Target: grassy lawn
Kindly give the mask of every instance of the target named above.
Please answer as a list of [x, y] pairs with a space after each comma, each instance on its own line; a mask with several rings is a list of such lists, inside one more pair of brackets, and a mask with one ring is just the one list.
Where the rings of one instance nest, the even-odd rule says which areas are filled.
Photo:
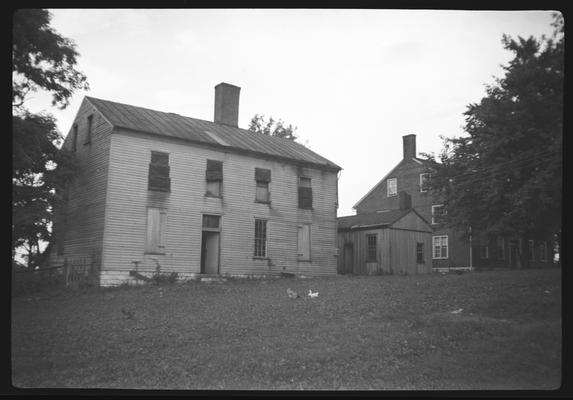
[[[224, 283], [190, 283], [130, 288], [92, 289], [81, 292], [61, 291], [13, 298], [12, 307], [12, 383], [20, 388], [134, 388], [157, 389], [376, 389], [422, 389], [557, 389], [561, 384], [561, 271], [556, 269], [545, 270], [493, 271], [446, 275], [406, 276], [342, 276], [327, 278], [256, 280], [230, 280]], [[290, 299], [285, 292], [288, 287], [304, 295], [309, 289], [320, 292], [318, 297]]]

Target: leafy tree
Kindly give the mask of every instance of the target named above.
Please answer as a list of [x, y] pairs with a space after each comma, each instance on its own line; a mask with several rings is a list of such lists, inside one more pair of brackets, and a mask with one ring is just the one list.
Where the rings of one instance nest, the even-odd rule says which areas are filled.
[[63, 188], [72, 178], [77, 162], [72, 154], [58, 149], [63, 139], [57, 129], [54, 117], [47, 114], [33, 114], [26, 109], [25, 102], [27, 94], [38, 90], [45, 90], [53, 95], [52, 104], [62, 109], [68, 105], [70, 97], [76, 89], [88, 89], [86, 77], [75, 69], [78, 54], [72, 41], [61, 36], [49, 26], [51, 15], [47, 10], [36, 9], [16, 10], [13, 19], [13, 72], [12, 101], [13, 109], [12, 128], [13, 142], [12, 213], [12, 244], [13, 256], [18, 247], [26, 249], [28, 256], [28, 266], [33, 266], [40, 253], [40, 242], [50, 240], [51, 234], [50, 229], [53, 208], [58, 202]]
[[299, 138], [295, 133], [298, 127], [293, 127], [291, 124], [287, 125], [280, 119], [277, 121], [270, 117], [267, 121], [263, 115], [256, 114], [251, 120], [249, 125], [248, 130], [255, 132], [260, 133], [271, 136], [285, 138], [294, 141]]
[[446, 222], [453, 226], [465, 228], [469, 225], [476, 231], [518, 235], [524, 238], [548, 239], [561, 230], [562, 156], [564, 48], [563, 17], [555, 13], [553, 22], [554, 32], [550, 38], [543, 36], [538, 41], [534, 37], [513, 39], [505, 34], [502, 40], [504, 48], [514, 53], [514, 58], [504, 67], [505, 77], [496, 79], [495, 84], [486, 87], [486, 96], [478, 103], [468, 105], [465, 114], [465, 132], [469, 135], [452, 139], [444, 138], [444, 147], [437, 163], [434, 157], [427, 157], [432, 173], [429, 184], [435, 192], [442, 196], [447, 209]]

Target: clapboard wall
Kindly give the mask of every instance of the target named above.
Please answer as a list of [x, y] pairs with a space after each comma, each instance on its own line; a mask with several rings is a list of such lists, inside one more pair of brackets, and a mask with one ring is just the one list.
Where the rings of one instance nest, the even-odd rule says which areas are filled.
[[[156, 267], [155, 257], [160, 264], [163, 271], [190, 274], [200, 273], [202, 222], [202, 214], [221, 215], [220, 258], [220, 273], [225, 274], [268, 274], [282, 271], [305, 275], [323, 275], [336, 274], [336, 224], [337, 172], [298, 166], [294, 164], [222, 150], [169, 138], [116, 129], [111, 139], [111, 146], [103, 244], [103, 281], [117, 279], [133, 268], [136, 260], [140, 271], [154, 271]], [[167, 211], [167, 220], [164, 235], [165, 255], [150, 255], [145, 253], [147, 207], [161, 207]], [[151, 150], [169, 153], [171, 191], [167, 193], [149, 191], [147, 185]], [[205, 172], [207, 159], [223, 161], [223, 182], [222, 199], [205, 196]], [[271, 169], [271, 204], [255, 202], [255, 168]], [[267, 219], [267, 260], [253, 259], [255, 218]], [[311, 261], [298, 261], [297, 244], [298, 224], [311, 224]], [[313, 210], [298, 209], [298, 177], [300, 173], [311, 178], [313, 194]]]

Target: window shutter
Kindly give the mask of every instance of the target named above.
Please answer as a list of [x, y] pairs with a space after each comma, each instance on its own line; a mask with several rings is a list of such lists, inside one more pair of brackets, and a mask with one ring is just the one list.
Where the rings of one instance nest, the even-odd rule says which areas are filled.
[[148, 190], [166, 191], [170, 191], [170, 177], [169, 154], [160, 152], [152, 151], [151, 154], [151, 161], [149, 165], [148, 182]]
[[146, 248], [147, 252], [157, 252], [159, 244], [159, 238], [160, 220], [159, 209], [155, 208], [148, 208], [147, 231], [147, 244]]
[[270, 182], [271, 178], [271, 172], [269, 169], [255, 168], [255, 180], [257, 181], [266, 182]]
[[312, 188], [308, 187], [300, 187], [298, 188], [299, 204], [299, 208], [304, 209], [312, 209], [313, 196], [312, 195]]
[[298, 225], [298, 258], [301, 260], [310, 260], [310, 225]]
[[206, 179], [208, 181], [219, 181], [223, 180], [223, 164], [221, 161], [211, 160], [207, 160]]

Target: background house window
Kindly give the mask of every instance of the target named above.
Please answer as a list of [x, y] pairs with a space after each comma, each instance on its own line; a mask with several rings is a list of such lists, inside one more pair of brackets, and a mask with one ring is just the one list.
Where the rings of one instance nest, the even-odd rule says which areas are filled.
[[429, 174], [427, 173], [422, 173], [419, 175], [420, 185], [420, 192], [427, 192], [427, 188], [428, 184], [427, 182]]
[[255, 228], [254, 257], [266, 257], [267, 233], [267, 221], [260, 219], [255, 219]]
[[391, 178], [387, 180], [387, 197], [396, 196], [397, 194], [397, 178]]
[[271, 176], [271, 172], [269, 169], [255, 168], [256, 192], [256, 196], [255, 200], [258, 202], [268, 203], [270, 200], [269, 184]]
[[480, 246], [480, 259], [488, 259], [489, 257], [489, 250], [488, 246]]
[[443, 222], [443, 218], [446, 213], [445, 207], [442, 205], [432, 205], [431, 212], [432, 210], [432, 216], [431, 223], [434, 224], [438, 224], [442, 222]]
[[311, 182], [311, 178], [299, 176], [298, 195], [298, 208], [305, 209], [312, 209], [313, 196], [312, 191]]
[[86, 136], [84, 144], [88, 144], [91, 142], [92, 132], [93, 115], [91, 115], [87, 117], [87, 125]]
[[528, 244], [529, 260], [531, 261], [535, 261], [535, 250], [534, 246], [535, 244], [534, 240], [528, 240]]
[[496, 239], [497, 251], [497, 258], [500, 260], [504, 260], [505, 258], [505, 242], [504, 237], [500, 236], [499, 235]]
[[76, 125], [73, 126], [72, 139], [72, 152], [76, 152], [77, 148], [78, 130], [78, 126]]
[[149, 165], [148, 184], [148, 190], [159, 191], [163, 191], [167, 192], [170, 191], [170, 178], [169, 155], [168, 153], [153, 151], [151, 153], [151, 160]]
[[433, 259], [448, 259], [448, 235], [442, 235], [440, 236], [433, 236]]
[[421, 264], [425, 262], [424, 259], [424, 243], [422, 242], [417, 242], [416, 245], [416, 255], [417, 263]]
[[146, 249], [146, 253], [159, 254], [163, 254], [164, 250], [163, 235], [164, 235], [167, 212], [163, 209], [151, 207], [147, 209], [147, 228]]
[[367, 236], [366, 234], [367, 244], [367, 262], [376, 262], [377, 260], [377, 235], [375, 234], [368, 234]]
[[223, 164], [221, 161], [213, 160], [207, 160], [206, 177], [206, 195], [216, 197], [222, 197], [223, 166]]
[[298, 239], [297, 243], [298, 251], [298, 259], [301, 261], [309, 261], [311, 256], [310, 252], [311, 244], [311, 234], [310, 230], [311, 226], [310, 224], [303, 224], [298, 226]]

